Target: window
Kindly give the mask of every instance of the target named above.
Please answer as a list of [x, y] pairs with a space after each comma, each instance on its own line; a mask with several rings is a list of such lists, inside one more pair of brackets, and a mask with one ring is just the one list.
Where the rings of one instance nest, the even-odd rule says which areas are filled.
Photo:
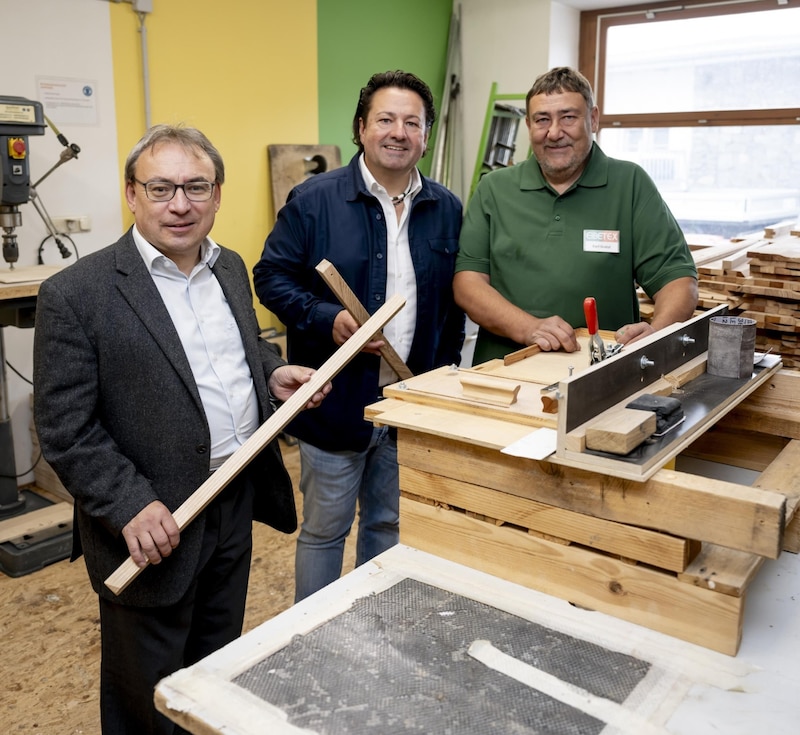
[[800, 217], [800, 25], [800, 0], [763, 0], [752, 2], [703, 2], [688, 0], [681, 5], [666, 3], [581, 13], [581, 69], [593, 83], [600, 113], [598, 141], [608, 155], [636, 161], [648, 171], [686, 232], [732, 236]]

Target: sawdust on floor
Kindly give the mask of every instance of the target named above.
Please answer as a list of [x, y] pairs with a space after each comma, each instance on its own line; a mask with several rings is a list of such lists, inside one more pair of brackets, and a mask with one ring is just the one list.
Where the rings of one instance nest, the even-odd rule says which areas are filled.
[[[99, 715], [99, 676], [100, 646], [97, 598], [90, 586], [82, 560], [72, 563], [65, 559], [23, 577], [11, 578], [0, 573], [0, 648], [0, 681], [4, 682], [4, 692], [0, 700], [0, 717], [3, 733], [32, 735], [95, 735], [100, 732]], [[255, 524], [253, 558], [244, 627], [247, 631], [291, 606], [294, 594], [294, 550], [296, 534], [285, 535], [261, 524]], [[299, 457], [296, 447], [281, 442], [284, 458], [296, 488], [299, 478]], [[353, 568], [354, 544], [348, 539], [345, 560], [345, 572]], [[296, 489], [298, 511], [302, 508], [301, 498]]]

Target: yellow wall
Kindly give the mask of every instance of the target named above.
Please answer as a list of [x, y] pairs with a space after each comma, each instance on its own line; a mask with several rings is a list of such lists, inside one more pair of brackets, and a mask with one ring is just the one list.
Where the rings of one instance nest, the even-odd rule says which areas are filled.
[[[222, 204], [212, 235], [216, 241], [241, 253], [249, 269], [256, 263], [274, 216], [268, 177], [267, 145], [283, 143], [318, 144], [317, 31], [316, 0], [226, 0], [154, 0], [152, 13], [145, 18], [150, 80], [151, 123], [185, 123], [202, 129], [222, 153], [226, 166], [226, 182], [222, 189]], [[110, 4], [120, 172], [128, 152], [145, 130], [140, 22], [130, 3]], [[264, 327], [279, 325], [275, 317], [258, 305], [259, 323]], [[125, 228], [133, 222], [124, 201]]]

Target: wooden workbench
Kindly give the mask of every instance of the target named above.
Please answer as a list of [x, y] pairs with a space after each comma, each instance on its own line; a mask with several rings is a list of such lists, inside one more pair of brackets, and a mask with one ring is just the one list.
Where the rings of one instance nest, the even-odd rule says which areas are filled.
[[[555, 417], [541, 411], [538, 385], [523, 382], [516, 404], [485, 406], [453, 395], [453, 388], [443, 389], [440, 381], [455, 380], [445, 370], [415, 378], [385, 390], [387, 398], [367, 408], [367, 416], [377, 423], [397, 427], [401, 494], [401, 542], [562, 599], [734, 656], [741, 643], [747, 589], [766, 559], [777, 559], [783, 550], [797, 552], [800, 547], [800, 519], [793, 520], [800, 495], [800, 373], [778, 369], [736, 406], [729, 405], [716, 423], [682, 444], [679, 457], [640, 482], [605, 470], [591, 471], [589, 461], [574, 467], [554, 454], [543, 460], [505, 454], [503, 450], [540, 428], [555, 427]], [[718, 479], [680, 470], [684, 455], [761, 473], [752, 484]]]

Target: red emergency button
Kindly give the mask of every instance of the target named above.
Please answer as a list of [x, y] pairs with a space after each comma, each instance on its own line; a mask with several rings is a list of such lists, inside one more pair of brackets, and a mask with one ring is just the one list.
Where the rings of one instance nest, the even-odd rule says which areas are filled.
[[10, 158], [18, 159], [22, 159], [26, 157], [26, 142], [24, 138], [10, 138], [8, 140], [8, 150]]

